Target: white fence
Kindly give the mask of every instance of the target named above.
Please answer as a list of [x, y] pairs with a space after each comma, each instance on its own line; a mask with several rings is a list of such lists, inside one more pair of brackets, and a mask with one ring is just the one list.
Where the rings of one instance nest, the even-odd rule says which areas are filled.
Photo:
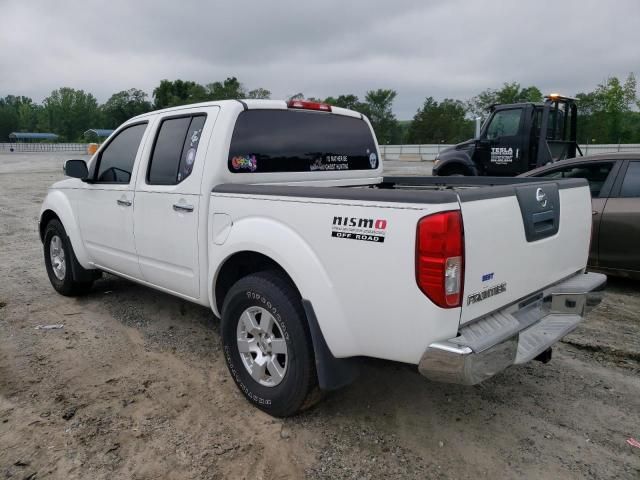
[[[379, 145], [382, 158], [386, 160], [427, 161], [432, 161], [441, 150], [451, 146], [447, 144], [424, 144], [420, 145]], [[627, 152], [640, 152], [640, 144], [593, 144], [589, 145], [580, 145], [583, 155], [590, 155], [602, 153]]]
[[[452, 145], [447, 144], [423, 144], [419, 145], [380, 145], [380, 151], [384, 160], [432, 161], [440, 151]], [[88, 144], [84, 143], [0, 143], [0, 152], [87, 152]], [[624, 152], [640, 152], [640, 144], [593, 144], [589, 145], [579, 145], [584, 155], [601, 153]]]
[[82, 143], [0, 143], [0, 152], [80, 152], [87, 153], [88, 144]]

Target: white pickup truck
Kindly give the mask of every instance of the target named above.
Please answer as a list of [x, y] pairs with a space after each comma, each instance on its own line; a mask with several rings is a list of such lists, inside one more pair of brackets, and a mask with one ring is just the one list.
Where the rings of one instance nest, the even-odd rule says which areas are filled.
[[590, 191], [585, 180], [385, 177], [374, 134], [367, 118], [353, 111], [305, 101], [231, 100], [172, 108], [137, 116], [119, 127], [88, 162], [71, 159], [64, 164], [68, 178], [51, 186], [40, 212], [40, 230], [47, 273], [54, 288], [64, 296], [85, 293], [101, 272], [108, 272], [211, 308], [220, 319], [225, 360], [236, 384], [252, 403], [276, 417], [294, 414], [312, 403], [318, 391], [338, 388], [351, 382], [357, 370], [356, 357], [373, 357], [414, 364], [429, 379], [473, 385], [512, 365], [550, 357], [550, 347], [578, 325], [586, 311], [598, 303], [607, 277], [586, 271], [591, 225]]

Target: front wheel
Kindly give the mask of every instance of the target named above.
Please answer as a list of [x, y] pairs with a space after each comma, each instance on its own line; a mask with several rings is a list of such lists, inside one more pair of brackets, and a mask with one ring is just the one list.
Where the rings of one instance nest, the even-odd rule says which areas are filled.
[[61, 294], [67, 296], [74, 296], [81, 295], [88, 292], [92, 285], [93, 281], [86, 281], [82, 282], [74, 280], [73, 269], [80, 270], [85, 270], [77, 263], [72, 247], [65, 230], [60, 221], [54, 219], [47, 224], [44, 237], [44, 259], [47, 272], [50, 282], [56, 291]]
[[222, 311], [222, 337], [226, 363], [235, 382], [246, 398], [262, 410], [276, 417], [284, 417], [296, 414], [310, 405], [317, 382], [312, 344], [305, 316], [298, 293], [283, 275], [272, 271], [256, 273], [239, 280], [226, 295]]

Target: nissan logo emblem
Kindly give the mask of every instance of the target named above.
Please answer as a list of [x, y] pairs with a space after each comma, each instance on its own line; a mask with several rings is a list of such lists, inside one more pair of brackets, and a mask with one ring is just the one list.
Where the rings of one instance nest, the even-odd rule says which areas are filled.
[[547, 206], [547, 196], [541, 187], [537, 188], [535, 197], [537, 202], [538, 202], [543, 209]]

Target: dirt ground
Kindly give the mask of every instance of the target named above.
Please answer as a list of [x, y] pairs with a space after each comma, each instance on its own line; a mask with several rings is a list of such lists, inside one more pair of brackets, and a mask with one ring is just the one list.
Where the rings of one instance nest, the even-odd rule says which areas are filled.
[[[227, 373], [220, 347], [219, 324], [209, 310], [111, 276], [105, 276], [87, 297], [72, 299], [56, 294], [47, 280], [37, 230], [37, 214], [48, 185], [62, 177], [60, 166], [63, 156], [0, 154], [0, 440], [0, 479], [222, 479], [352, 478], [356, 479], [575, 478], [640, 479], [640, 450], [625, 443], [629, 437], [640, 438], [640, 283], [611, 279], [604, 303], [554, 351], [553, 361], [546, 365], [536, 362], [511, 369], [474, 388], [427, 382], [410, 366], [371, 360], [364, 363], [359, 381], [327, 396], [321, 404], [294, 419], [276, 420], [255, 409], [244, 400]], [[65, 325], [58, 330], [36, 330], [38, 324]]]

